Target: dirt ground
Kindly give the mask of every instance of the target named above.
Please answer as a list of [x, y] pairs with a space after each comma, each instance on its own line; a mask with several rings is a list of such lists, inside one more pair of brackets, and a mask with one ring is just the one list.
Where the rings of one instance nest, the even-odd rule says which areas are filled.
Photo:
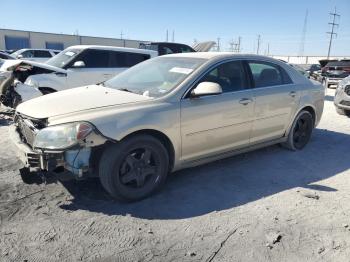
[[328, 89], [322, 121], [314, 132], [311, 143], [302, 151], [292, 152], [275, 146], [190, 169], [184, 170], [170, 176], [163, 190], [150, 198], [136, 203], [122, 203], [112, 200], [103, 190], [98, 180], [27, 185], [23, 183], [18, 175], [19, 160], [15, 156], [14, 149], [7, 136], [9, 121], [0, 119], [0, 261], [343, 261], [350, 261], [350, 155], [350, 118], [336, 114], [332, 101], [334, 92]]

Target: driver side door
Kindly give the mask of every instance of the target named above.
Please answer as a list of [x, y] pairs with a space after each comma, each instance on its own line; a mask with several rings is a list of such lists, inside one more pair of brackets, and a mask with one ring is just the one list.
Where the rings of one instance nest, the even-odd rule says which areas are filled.
[[182, 148], [182, 160], [187, 161], [191, 161], [240, 148], [249, 145], [250, 134], [254, 117], [254, 101], [252, 93], [250, 89], [246, 71], [242, 61], [231, 61], [220, 64], [212, 69], [195, 84], [194, 88], [201, 82], [214, 82], [220, 85], [223, 91], [221, 94], [193, 98], [189, 95], [181, 100], [181, 126]]

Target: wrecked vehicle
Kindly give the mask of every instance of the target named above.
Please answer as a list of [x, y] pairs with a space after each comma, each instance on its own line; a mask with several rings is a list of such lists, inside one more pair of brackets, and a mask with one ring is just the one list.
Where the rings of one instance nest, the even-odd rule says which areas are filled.
[[158, 55], [156, 51], [130, 48], [102, 46], [81, 45], [69, 47], [45, 63], [40, 63], [32, 61], [13, 60], [5, 62], [1, 67], [0, 71], [5, 71], [10, 72], [8, 80], [0, 84], [0, 102], [6, 106], [14, 108], [21, 102], [50, 93], [90, 84], [94, 84], [105, 81], [132, 66]]
[[99, 177], [104, 188], [112, 197], [130, 200], [137, 200], [148, 196], [163, 185], [169, 172], [197, 165], [273, 144], [280, 143], [291, 150], [302, 150], [310, 139], [313, 129], [319, 122], [322, 114], [324, 102], [324, 87], [313, 83], [287, 64], [268, 57], [215, 52], [213, 53], [187, 53], [162, 56], [143, 62], [101, 84], [76, 88], [43, 96], [23, 103], [18, 106], [14, 117], [15, 125], [11, 129], [11, 136], [18, 149], [18, 153], [25, 165], [21, 172], [22, 178], [33, 176], [32, 171], [60, 173], [64, 170], [70, 170], [71, 178], [82, 179], [92, 175]]

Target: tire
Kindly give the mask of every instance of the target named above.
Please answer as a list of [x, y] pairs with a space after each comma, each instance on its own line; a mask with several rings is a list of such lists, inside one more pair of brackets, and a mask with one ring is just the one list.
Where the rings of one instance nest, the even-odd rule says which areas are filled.
[[169, 155], [164, 145], [157, 139], [149, 135], [139, 135], [128, 138], [120, 143], [108, 146], [102, 154], [99, 165], [99, 175], [101, 183], [105, 190], [114, 198], [132, 201], [140, 200], [150, 195], [161, 188], [165, 181], [167, 176], [169, 164]]
[[342, 108], [336, 107], [336, 112], [341, 115], [344, 115], [350, 117], [350, 110], [340, 109]]
[[302, 110], [297, 116], [295, 119], [288, 135], [288, 140], [282, 145], [285, 147], [293, 151], [300, 150], [304, 148], [310, 140], [311, 136], [314, 126], [314, 120], [311, 113], [305, 110]]

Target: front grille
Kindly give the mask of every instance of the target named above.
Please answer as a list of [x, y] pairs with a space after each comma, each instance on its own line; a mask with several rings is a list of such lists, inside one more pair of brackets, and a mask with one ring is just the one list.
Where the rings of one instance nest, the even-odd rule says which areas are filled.
[[35, 136], [35, 130], [31, 128], [28, 124], [27, 120], [21, 119], [23, 118], [18, 118], [18, 120], [16, 121], [18, 129], [18, 130], [23, 141], [28, 144], [32, 147], [34, 142]]
[[42, 128], [45, 127], [45, 123], [41, 120], [36, 120], [25, 118], [20, 115], [16, 115], [15, 118], [15, 122], [17, 125], [17, 131], [18, 131], [23, 142], [24, 142], [32, 147], [33, 147], [34, 140], [37, 132]]

